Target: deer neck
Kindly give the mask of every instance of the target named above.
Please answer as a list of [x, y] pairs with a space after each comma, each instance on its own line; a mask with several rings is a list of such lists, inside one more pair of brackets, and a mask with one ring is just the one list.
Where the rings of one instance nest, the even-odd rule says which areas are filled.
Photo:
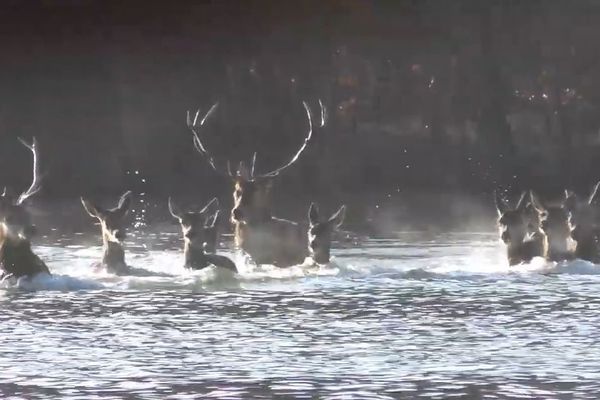
[[106, 266], [111, 267], [121, 267], [125, 266], [124, 250], [123, 246], [119, 243], [114, 242], [109, 240], [107, 234], [103, 234], [103, 256], [102, 261]]
[[568, 249], [567, 238], [555, 238], [545, 235], [544, 240], [544, 249], [545, 259], [552, 261], [559, 261], [571, 258]]
[[206, 259], [204, 250], [203, 246], [196, 245], [187, 239], [184, 239], [184, 251], [185, 267], [193, 269], [200, 269], [205, 268], [209, 264]]

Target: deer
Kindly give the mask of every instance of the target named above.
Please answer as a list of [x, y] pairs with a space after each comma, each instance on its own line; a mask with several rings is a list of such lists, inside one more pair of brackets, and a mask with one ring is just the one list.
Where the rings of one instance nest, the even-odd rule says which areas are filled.
[[600, 263], [600, 223], [599, 219], [600, 215], [598, 190], [600, 186], [600, 181], [593, 188], [590, 195], [585, 200], [580, 200], [574, 192], [569, 191], [565, 191], [566, 207], [569, 211], [568, 223], [569, 225], [571, 238], [576, 242], [574, 256], [577, 258], [595, 263]]
[[31, 242], [36, 233], [36, 228], [32, 221], [31, 215], [25, 206], [26, 201], [41, 190], [41, 177], [39, 169], [39, 147], [35, 136], [30, 144], [20, 138], [17, 139], [33, 153], [33, 177], [31, 185], [17, 197], [12, 195], [6, 187], [0, 199], [0, 282], [11, 278], [32, 277], [41, 273], [50, 274], [50, 270], [42, 260], [32, 251]]
[[225, 256], [215, 254], [218, 240], [218, 230], [217, 223], [220, 210], [217, 210], [215, 214], [211, 215], [209, 213], [210, 208], [214, 205], [219, 206], [218, 199], [214, 198], [206, 204], [202, 210], [197, 212], [189, 211], [183, 211], [169, 196], [168, 201], [169, 213], [180, 223], [184, 241], [184, 268], [195, 270], [200, 270], [212, 265], [229, 270], [236, 273], [238, 272], [237, 268], [234, 262]]
[[308, 217], [309, 223], [307, 239], [308, 245], [308, 255], [316, 264], [328, 264], [330, 261], [330, 254], [332, 238], [334, 231], [340, 228], [343, 223], [345, 218], [346, 206], [342, 205], [334, 214], [327, 219], [322, 219], [319, 212], [319, 208], [316, 203], [311, 203], [308, 213]]
[[509, 267], [522, 263], [530, 262], [535, 257], [542, 257], [544, 254], [544, 238], [538, 227], [537, 214], [530, 203], [527, 200], [527, 192], [523, 192], [520, 197], [515, 206], [511, 207], [505, 200], [501, 198], [498, 192], [494, 192], [494, 199], [498, 217], [497, 221], [499, 229], [500, 239], [506, 244], [507, 256]]
[[[187, 125], [193, 135], [193, 143], [195, 148], [208, 163], [213, 170], [231, 180], [233, 187], [233, 205], [230, 220], [234, 228], [234, 239], [235, 247], [249, 255], [256, 265], [271, 264], [280, 267], [287, 267], [299, 264], [305, 260], [306, 250], [306, 235], [301, 226], [296, 222], [275, 217], [272, 213], [273, 180], [298, 161], [311, 140], [313, 131], [312, 115], [308, 105], [305, 101], [301, 103], [305, 110], [308, 122], [308, 131], [301, 146], [289, 161], [272, 171], [260, 174], [255, 170], [257, 154], [255, 152], [250, 169], [241, 161], [235, 175], [231, 169], [231, 165], [229, 161], [225, 170], [217, 166], [214, 158], [203, 143], [198, 132], [198, 128], [202, 128], [217, 108], [219, 103], [213, 104], [198, 125], [199, 109], [193, 119], [187, 111]], [[321, 108], [321, 127], [325, 126], [326, 111], [319, 99], [319, 104]]]
[[103, 253], [101, 265], [105, 267], [107, 271], [116, 275], [124, 275], [128, 273], [130, 269], [125, 261], [125, 253], [123, 243], [126, 237], [126, 231], [124, 222], [132, 201], [132, 191], [127, 191], [121, 195], [117, 206], [111, 209], [106, 209], [83, 197], [80, 198], [83, 207], [90, 216], [97, 219], [100, 223], [103, 242]]
[[543, 234], [543, 255], [546, 260], [551, 261], [561, 261], [573, 259], [573, 255], [569, 248], [569, 239], [571, 235], [571, 229], [569, 225], [569, 199], [566, 194], [564, 199], [557, 203], [553, 204], [545, 202], [531, 190], [530, 193], [531, 203], [536, 211], [539, 219], [539, 226], [540, 230]]

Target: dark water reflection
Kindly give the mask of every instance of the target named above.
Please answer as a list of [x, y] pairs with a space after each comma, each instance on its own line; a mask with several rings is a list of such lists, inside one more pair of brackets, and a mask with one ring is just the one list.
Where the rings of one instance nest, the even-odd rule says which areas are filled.
[[[389, 241], [368, 242], [362, 249], [337, 250], [337, 266], [328, 274], [306, 274], [289, 277], [253, 278], [254, 270], [237, 279], [239, 284], [224, 287], [191, 286], [183, 281], [121, 282], [103, 281], [103, 287], [92, 290], [51, 291], [0, 290], [0, 395], [4, 398], [46, 399], [145, 398], [168, 399], [205, 398], [324, 398], [335, 399], [358, 398], [388, 399], [405, 398], [521, 398], [526, 399], [569, 398], [597, 398], [600, 393], [600, 294], [600, 280], [591, 267], [565, 266], [560, 274], [544, 275], [527, 269], [511, 273], [497, 261], [501, 255], [499, 246], [489, 238], [445, 237], [421, 245]], [[46, 247], [39, 250], [53, 261], [54, 270], [100, 280], [86, 272], [86, 265], [98, 255], [98, 249], [74, 251], [67, 247]], [[158, 259], [153, 250], [134, 259], [144, 267]], [[159, 254], [177, 264], [179, 254], [166, 248]]]

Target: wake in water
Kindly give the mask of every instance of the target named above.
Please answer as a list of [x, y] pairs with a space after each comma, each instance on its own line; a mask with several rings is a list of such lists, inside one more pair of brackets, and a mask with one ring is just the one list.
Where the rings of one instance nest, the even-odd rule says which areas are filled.
[[165, 250], [131, 254], [131, 264], [138, 266], [123, 274], [117, 275], [95, 268], [101, 249], [97, 247], [70, 246], [41, 246], [36, 249], [56, 273], [52, 275], [40, 274], [31, 279], [8, 280], [0, 285], [4, 289], [67, 291], [110, 289], [119, 290], [235, 290], [243, 287], [270, 284], [282, 289], [286, 288], [276, 282], [299, 282], [306, 278], [332, 277], [368, 279], [372, 277], [385, 277], [394, 279], [435, 280], [457, 280], [504, 279], [508, 276], [521, 275], [549, 275], [553, 274], [600, 275], [600, 266], [583, 260], [575, 260], [567, 262], [550, 262], [538, 257], [527, 263], [509, 267], [506, 263], [502, 249], [496, 242], [475, 240], [465, 247], [465, 242], [444, 242], [434, 241], [419, 245], [409, 245], [390, 240], [370, 240], [361, 248], [337, 250], [340, 254], [325, 265], [317, 264], [308, 256], [302, 264], [283, 269], [272, 265], [255, 266], [247, 257], [225, 252], [238, 266], [239, 274], [221, 268], [211, 267], [201, 270], [190, 270], [183, 267], [182, 254], [178, 251]]

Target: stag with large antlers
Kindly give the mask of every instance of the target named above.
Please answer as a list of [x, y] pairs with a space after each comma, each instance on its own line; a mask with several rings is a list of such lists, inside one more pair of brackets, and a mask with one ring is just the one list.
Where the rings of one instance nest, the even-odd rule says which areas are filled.
[[[287, 163], [269, 172], [261, 174], [256, 173], [256, 154], [255, 152], [250, 169], [241, 161], [236, 173], [232, 173], [230, 161], [226, 162], [226, 169], [219, 168], [214, 158], [202, 141], [197, 129], [203, 127], [207, 120], [217, 109], [218, 103], [213, 105], [199, 122], [199, 110], [192, 119], [188, 111], [187, 118], [187, 124], [193, 134], [193, 141], [196, 149], [216, 172], [231, 179], [234, 186], [233, 198], [235, 203], [231, 213], [231, 220], [234, 226], [236, 247], [242, 250], [250, 256], [256, 264], [273, 264], [277, 266], [284, 267], [298, 264], [304, 261], [306, 254], [306, 232], [295, 222], [274, 217], [272, 213], [272, 193], [273, 179], [298, 161], [310, 142], [313, 134], [313, 124], [311, 111], [307, 103], [303, 102], [303, 106], [306, 113], [308, 124], [307, 134], [300, 147]], [[325, 109], [319, 99], [321, 110], [320, 128], [325, 125], [326, 113]]]
[[29, 188], [16, 198], [5, 188], [0, 200], [0, 279], [30, 277], [39, 273], [50, 273], [48, 268], [40, 258], [32, 252], [30, 241], [36, 232], [35, 226], [32, 222], [31, 216], [25, 206], [25, 201], [41, 189], [41, 177], [39, 169], [39, 162], [38, 143], [34, 137], [31, 145], [19, 138], [22, 144], [33, 153], [33, 179]]

